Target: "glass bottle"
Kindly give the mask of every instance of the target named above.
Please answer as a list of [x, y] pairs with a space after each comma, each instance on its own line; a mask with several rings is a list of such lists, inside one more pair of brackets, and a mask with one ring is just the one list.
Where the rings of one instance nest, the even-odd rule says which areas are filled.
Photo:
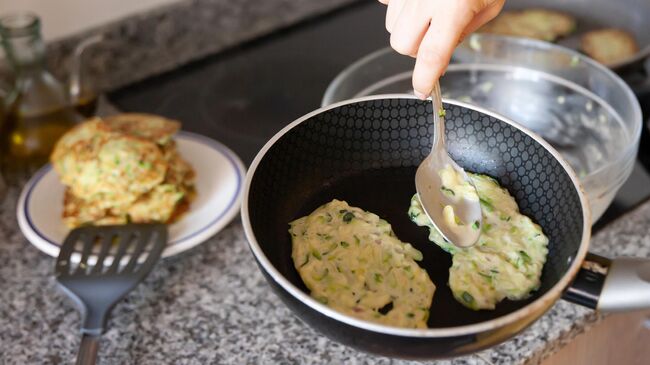
[[14, 72], [14, 85], [5, 102], [5, 114], [4, 123], [0, 126], [1, 148], [3, 148], [5, 164], [8, 169], [21, 171], [30, 170], [47, 162], [50, 153], [57, 139], [77, 122], [78, 117], [70, 105], [67, 92], [63, 85], [45, 69], [45, 46], [40, 33], [40, 20], [36, 15], [29, 13], [19, 13], [0, 17], [0, 40]]

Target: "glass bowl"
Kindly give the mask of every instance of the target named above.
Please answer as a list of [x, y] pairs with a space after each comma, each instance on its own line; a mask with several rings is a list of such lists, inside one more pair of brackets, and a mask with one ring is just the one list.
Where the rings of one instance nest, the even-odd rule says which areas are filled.
[[[641, 109], [631, 89], [615, 74], [600, 64], [570, 49], [544, 42], [527, 39], [483, 34], [474, 34], [458, 47], [445, 74], [440, 80], [443, 97], [463, 101], [487, 108], [521, 124], [539, 134], [560, 151], [577, 173], [590, 201], [593, 224], [601, 216], [632, 171], [637, 153], [642, 125]], [[325, 93], [322, 104], [326, 105], [343, 100], [362, 96], [395, 93], [412, 93], [411, 74], [414, 63], [413, 59], [398, 54], [388, 48], [373, 53], [352, 64], [334, 79]]]

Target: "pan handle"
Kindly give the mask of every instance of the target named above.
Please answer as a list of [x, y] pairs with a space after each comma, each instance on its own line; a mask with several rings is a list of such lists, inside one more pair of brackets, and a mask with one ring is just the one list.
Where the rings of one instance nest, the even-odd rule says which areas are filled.
[[611, 260], [604, 257], [589, 253], [576, 277], [573, 282], [565, 292], [563, 298], [574, 303], [605, 312], [627, 311], [637, 309], [645, 309], [650, 308], [650, 259], [626, 257]]
[[612, 263], [610, 259], [590, 253], [588, 253], [581, 267], [573, 281], [565, 291], [563, 295], [563, 299], [589, 308], [596, 309], [600, 298], [607, 274]]

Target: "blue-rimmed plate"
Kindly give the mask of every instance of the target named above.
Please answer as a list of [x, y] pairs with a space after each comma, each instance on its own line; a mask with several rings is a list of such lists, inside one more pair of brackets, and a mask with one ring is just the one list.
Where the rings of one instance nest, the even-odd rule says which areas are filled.
[[[242, 185], [245, 174], [245, 167], [237, 155], [221, 143], [193, 133], [181, 132], [174, 136], [180, 153], [196, 170], [196, 180], [195, 185], [197, 194], [189, 209], [179, 221], [169, 226], [170, 241], [162, 256], [167, 257], [180, 253], [205, 241], [223, 228], [239, 213]], [[46, 165], [33, 176], [22, 191], [17, 208], [18, 221], [21, 230], [28, 240], [40, 250], [51, 256], [58, 256], [60, 245], [70, 230], [64, 225], [61, 217], [63, 206], [64, 188], [51, 165]]]

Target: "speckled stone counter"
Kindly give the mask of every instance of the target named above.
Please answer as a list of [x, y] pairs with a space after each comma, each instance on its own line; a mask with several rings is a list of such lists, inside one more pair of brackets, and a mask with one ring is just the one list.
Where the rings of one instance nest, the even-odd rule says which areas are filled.
[[[335, 343], [320, 335], [297, 319], [272, 292], [260, 273], [248, 248], [240, 220], [236, 219], [221, 232], [203, 244], [179, 256], [160, 262], [149, 278], [115, 307], [109, 322], [109, 328], [101, 340], [99, 364], [409, 364], [409, 362], [371, 356]], [[75, 357], [79, 340], [79, 316], [69, 300], [58, 292], [52, 274], [54, 259], [41, 253], [27, 242], [18, 229], [14, 213], [18, 188], [8, 187], [0, 209], [0, 364], [56, 364], [71, 363]], [[545, 316], [516, 338], [479, 354], [438, 363], [447, 364], [536, 364], [600, 319], [593, 311], [560, 301]], [[648, 257], [650, 253], [650, 201], [607, 227], [592, 239], [593, 251], [607, 256], [624, 255]]]

